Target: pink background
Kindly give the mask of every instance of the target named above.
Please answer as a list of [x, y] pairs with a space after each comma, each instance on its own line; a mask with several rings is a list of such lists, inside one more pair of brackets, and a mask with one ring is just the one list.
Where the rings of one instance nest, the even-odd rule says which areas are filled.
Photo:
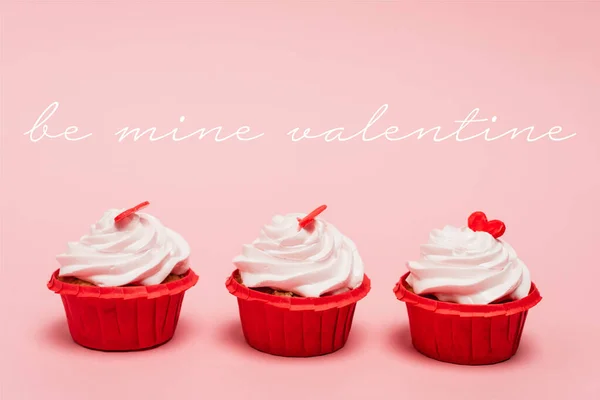
[[[518, 399], [536, 395], [546, 399], [593, 399], [600, 393], [597, 377], [600, 329], [597, 307], [598, 253], [600, 138], [596, 117], [600, 99], [600, 3], [485, 2], [409, 5], [358, 2], [348, 3], [175, 3], [28, 2], [2, 1], [2, 92], [1, 197], [2, 206], [0, 399], [106, 399], [104, 398], [176, 399], [218, 398], [257, 399], [361, 398], [366, 395], [428, 399]], [[81, 349], [69, 337], [60, 300], [44, 286], [68, 240], [78, 239], [106, 208], [131, 206], [146, 199], [153, 202], [149, 210], [186, 237], [193, 248], [193, 266], [202, 279], [188, 294], [175, 338], [162, 348], [140, 353], [110, 354]], [[374, 285], [371, 294], [359, 304], [348, 346], [337, 353], [317, 359], [283, 359], [259, 353], [245, 346], [239, 327], [236, 302], [223, 286], [234, 256], [275, 213], [308, 211], [322, 203], [330, 205], [324, 216], [357, 242]], [[506, 363], [485, 367], [463, 367], [436, 362], [419, 355], [410, 346], [404, 305], [396, 301], [391, 290], [431, 228], [463, 223], [476, 208], [508, 223], [506, 237], [529, 266], [545, 300], [530, 313], [519, 354]], [[377, 126], [399, 125], [404, 132], [440, 124], [447, 133], [476, 106], [484, 117], [498, 116], [497, 131], [534, 125], [538, 134], [557, 124], [578, 136], [563, 142], [511, 140], [434, 143], [431, 139], [419, 140], [329, 143], [316, 140], [294, 143], [284, 134], [293, 127], [361, 129], [384, 102], [391, 107]], [[163, 133], [178, 126], [189, 130], [220, 125], [230, 133], [242, 124], [266, 135], [253, 142], [199, 140], [119, 143], [112, 134], [124, 126], [158, 127]], [[24, 134], [53, 100], [61, 106], [48, 125], [55, 134], [72, 124], [94, 136], [78, 143], [57, 139], [32, 143]]]

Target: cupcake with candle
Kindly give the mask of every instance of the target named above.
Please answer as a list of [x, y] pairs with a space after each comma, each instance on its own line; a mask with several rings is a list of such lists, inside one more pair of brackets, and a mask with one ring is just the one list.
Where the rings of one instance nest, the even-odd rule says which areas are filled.
[[356, 305], [370, 291], [370, 281], [364, 273], [364, 266], [354, 243], [329, 223], [317, 217], [327, 206], [321, 206], [309, 214], [291, 214], [274, 216], [269, 224], [263, 227], [258, 238], [252, 244], [244, 245], [241, 254], [233, 259], [236, 269], [226, 282], [227, 289], [237, 298], [243, 333], [249, 345], [261, 351], [275, 355], [307, 357], [330, 353], [343, 347], [349, 335]]
[[394, 289], [397, 298], [406, 303], [413, 345], [420, 352], [430, 357], [443, 361], [461, 364], [489, 364], [507, 360], [516, 353], [529, 309], [541, 301], [539, 292], [531, 280], [529, 270], [510, 245], [500, 238], [505, 232], [505, 224], [498, 220], [489, 221], [483, 212], [475, 212], [469, 218], [467, 227], [460, 228], [449, 226], [431, 231], [428, 243], [421, 246], [420, 260], [407, 262], [409, 272], [402, 277]]
[[156, 218], [149, 214], [139, 211], [150, 203], [145, 202], [133, 208], [125, 210], [112, 209], [105, 212], [99, 221], [92, 225], [89, 233], [76, 242], [69, 243], [67, 251], [57, 256], [60, 268], [54, 272], [48, 284], [48, 288], [61, 296], [65, 310], [69, 329], [74, 341], [82, 346], [94, 349], [112, 351], [139, 350], [158, 346], [171, 339], [175, 332], [185, 291], [196, 284], [198, 277], [189, 267], [190, 247], [183, 237], [165, 226]]

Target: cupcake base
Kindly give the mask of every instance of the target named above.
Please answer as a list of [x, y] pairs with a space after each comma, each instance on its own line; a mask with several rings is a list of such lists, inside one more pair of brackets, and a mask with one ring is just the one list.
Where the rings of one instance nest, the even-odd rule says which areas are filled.
[[178, 321], [185, 291], [196, 284], [198, 277], [191, 269], [178, 279], [152, 286], [103, 287], [79, 285], [60, 281], [56, 270], [48, 284], [48, 288], [61, 296], [66, 315], [70, 333], [74, 341], [83, 347], [105, 351], [128, 351], [148, 349], [162, 345], [173, 337]]
[[[77, 285], [84, 286], [97, 286], [90, 282], [75, 277], [67, 276], [69, 277], [58, 276], [57, 278], [60, 282]], [[181, 279], [183, 276], [173, 274], [169, 274], [160, 284], [164, 284]], [[129, 284], [122, 287], [139, 286], [143, 286], [138, 284]]]
[[370, 289], [370, 281], [366, 274], [361, 286], [346, 293], [318, 298], [279, 296], [250, 289], [239, 282], [239, 271], [235, 270], [225, 283], [230, 293], [237, 297], [242, 330], [248, 344], [259, 351], [274, 355], [290, 357], [309, 357], [323, 355], [339, 350], [345, 345], [349, 335], [357, 302], [366, 296]]
[[397, 298], [406, 303], [413, 346], [421, 353], [436, 360], [457, 364], [472, 365], [493, 364], [508, 360], [517, 352], [529, 309], [539, 303], [542, 298], [533, 282], [528, 296], [519, 300], [501, 304], [481, 305], [464, 305], [437, 301], [414, 294], [406, 282], [408, 273], [403, 276], [394, 289]]

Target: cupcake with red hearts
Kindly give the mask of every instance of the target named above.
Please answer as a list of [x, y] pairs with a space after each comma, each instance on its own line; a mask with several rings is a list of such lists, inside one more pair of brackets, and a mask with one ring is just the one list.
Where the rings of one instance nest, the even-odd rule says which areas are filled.
[[357, 302], [366, 296], [370, 289], [370, 280], [364, 273], [364, 265], [354, 243], [331, 224], [317, 217], [327, 206], [322, 206], [308, 214], [277, 215], [263, 227], [258, 238], [250, 244], [243, 246], [242, 253], [233, 259], [233, 263], [237, 268], [226, 281], [226, 288], [237, 298], [242, 329], [245, 339], [250, 346], [260, 351], [279, 356], [302, 357], [317, 356], [333, 352], [343, 347], [349, 335]]
[[89, 348], [108, 351], [121, 351], [138, 350], [155, 347], [168, 341], [173, 337], [179, 317], [185, 291], [196, 284], [198, 277], [189, 267], [190, 247], [182, 236], [163, 225], [156, 217], [139, 211], [150, 203], [145, 202], [131, 209], [109, 209], [90, 229], [89, 233], [75, 242], [70, 242], [66, 252], [57, 256], [60, 268], [54, 272], [48, 284], [48, 288], [61, 296], [71, 336], [76, 343]]
[[507, 360], [515, 354], [519, 345], [528, 311], [541, 301], [540, 293], [531, 279], [528, 268], [509, 244], [500, 238], [505, 232], [505, 224], [497, 219], [489, 221], [483, 212], [475, 212], [468, 218], [468, 226], [462, 228], [447, 226], [442, 229], [435, 229], [430, 233], [428, 242], [421, 246], [421, 258], [407, 263], [409, 272], [402, 277], [394, 289], [397, 298], [406, 303], [413, 346], [421, 353], [437, 360], [454, 363], [475, 365], [496, 363]]

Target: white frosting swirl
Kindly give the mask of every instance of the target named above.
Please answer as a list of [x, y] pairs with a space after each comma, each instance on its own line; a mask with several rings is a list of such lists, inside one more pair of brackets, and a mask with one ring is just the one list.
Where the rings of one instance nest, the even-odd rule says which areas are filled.
[[516, 300], [527, 296], [531, 287], [530, 272], [508, 243], [495, 238], [487, 232], [474, 231], [468, 228], [458, 228], [447, 225], [443, 230], [435, 229], [430, 234], [428, 243], [421, 246], [421, 260], [408, 262], [409, 275], [407, 281], [416, 294], [430, 294], [435, 296], [438, 300], [463, 304], [488, 304], [500, 300]]
[[131, 284], [148, 285], [160, 284], [170, 273], [181, 275], [189, 269], [188, 262], [190, 248], [187, 242], [177, 233], [163, 226], [157, 218], [145, 213], [135, 213], [116, 224], [113, 218], [125, 210], [111, 209], [106, 212], [98, 222], [92, 225], [89, 234], [84, 236], [77, 242], [69, 242], [67, 252], [56, 257], [61, 266], [59, 276], [72, 276], [102, 287], [113, 287]]
[[289, 214], [284, 216], [278, 215], [274, 216], [270, 224], [263, 227], [258, 238], [250, 245], [243, 245], [242, 254], [234, 258], [233, 262], [239, 270], [243, 283], [248, 287], [267, 287], [291, 292], [304, 297], [318, 297], [322, 295], [333, 294], [356, 288], [362, 284], [364, 273], [364, 267], [355, 245], [351, 240], [343, 235], [332, 225], [320, 219], [316, 219], [305, 228], [299, 228], [298, 219], [305, 216], [301, 214]]

